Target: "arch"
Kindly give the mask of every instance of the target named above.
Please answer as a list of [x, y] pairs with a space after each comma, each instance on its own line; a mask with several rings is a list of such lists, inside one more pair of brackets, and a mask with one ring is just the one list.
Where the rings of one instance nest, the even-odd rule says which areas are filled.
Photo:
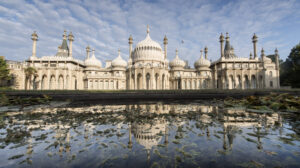
[[165, 88], [165, 74], [163, 74], [162, 77], [162, 90], [166, 89]]
[[116, 84], [116, 89], [119, 89], [119, 81], [117, 79]]
[[114, 89], [114, 82], [115, 81], [111, 80], [109, 85], [109, 89], [112, 89], [110, 90]]
[[234, 89], [235, 81], [234, 83], [233, 75], [230, 75], [228, 81], [228, 89]]
[[155, 76], [155, 88], [153, 89], [159, 89], [159, 74], [156, 73]]
[[69, 89], [70, 88], [69, 85], [70, 84], [69, 80], [70, 82], [69, 75], [66, 76], [65, 89]]
[[273, 88], [273, 81], [270, 81], [270, 88]]
[[188, 82], [188, 89], [191, 89], [192, 83], [190, 79]]
[[42, 76], [41, 86], [41, 90], [44, 90], [48, 88], [46, 88], [47, 84], [47, 76], [45, 75]]
[[244, 89], [249, 89], [249, 80], [248, 75], [245, 75], [244, 78]]
[[137, 76], [137, 89], [140, 90], [142, 89], [142, 74], [139, 73]]
[[33, 83], [32, 88], [33, 90], [37, 90], [38, 88], [38, 76], [33, 76], [33, 80], [32, 85]]
[[55, 76], [53, 74], [50, 78], [49, 89], [52, 90], [56, 89], [55, 84], [56, 84], [55, 80]]
[[109, 87], [109, 81], [107, 80], [105, 80], [104, 85], [104, 90], [107, 90]]
[[76, 90], [77, 88], [77, 78], [74, 74], [72, 77], [72, 89]]
[[259, 88], [263, 88], [263, 77], [264, 76], [260, 75], [258, 81]]
[[239, 74], [237, 77], [237, 81], [236, 88], [241, 89], [242, 88], [242, 84], [241, 77]]
[[256, 79], [255, 75], [252, 75], [251, 78], [251, 87], [252, 89], [256, 89], [257, 88], [256, 83], [257, 82]]
[[149, 90], [150, 88], [150, 74], [148, 72], [146, 75], [146, 89]]
[[183, 85], [182, 89], [187, 89], [187, 81], [185, 80], [183, 81]]
[[207, 87], [207, 80], [205, 78], [203, 81], [203, 89], [206, 89]]
[[60, 90], [64, 89], [64, 82], [63, 77], [61, 74], [58, 79], [58, 89]]
[[269, 73], [269, 77], [272, 78], [273, 76], [273, 72], [271, 70]]
[[101, 80], [99, 85], [99, 89], [103, 90], [104, 88], [104, 84], [103, 80]]

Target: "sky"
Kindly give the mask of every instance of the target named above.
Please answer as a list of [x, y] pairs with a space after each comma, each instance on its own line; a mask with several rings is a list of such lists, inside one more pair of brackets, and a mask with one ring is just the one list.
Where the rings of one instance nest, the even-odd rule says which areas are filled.
[[266, 55], [273, 54], [275, 49], [278, 48], [281, 59], [285, 60], [294, 46], [300, 42], [300, 0], [173, 0], [59, 0], [0, 0], [0, 54], [9, 60], [24, 61], [32, 55], [32, 45], [31, 34], [36, 30], [39, 37], [37, 44], [37, 57], [56, 55], [57, 47], [61, 44], [63, 31], [72, 32], [75, 39], [73, 43], [73, 58], [84, 60], [86, 56], [85, 49], [87, 45], [95, 49], [95, 55], [102, 62], [116, 58], [120, 48], [123, 59], [128, 60], [129, 50], [128, 39], [131, 34], [133, 38], [133, 47], [146, 37], [146, 29], [149, 24], [151, 38], [159, 43], [163, 49], [163, 39], [166, 34], [168, 38], [168, 58], [171, 62], [175, 57], [175, 50], [178, 49], [179, 57], [188, 61], [191, 66], [200, 56], [200, 50], [208, 46], [208, 58], [213, 61], [217, 60], [220, 56], [220, 46], [219, 39], [220, 33], [229, 33], [231, 44], [234, 48], [236, 55], [240, 57], [248, 57], [253, 50], [252, 37], [255, 32], [258, 37], [258, 56], [263, 46]]

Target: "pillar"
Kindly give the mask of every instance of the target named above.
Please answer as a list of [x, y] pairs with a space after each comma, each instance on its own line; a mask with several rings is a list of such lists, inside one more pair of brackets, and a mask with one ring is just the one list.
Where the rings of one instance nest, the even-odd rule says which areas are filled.
[[256, 46], [257, 41], [257, 37], [255, 33], [254, 34], [252, 38], [253, 46], [254, 59], [258, 58], [257, 57]]
[[69, 57], [72, 57], [72, 42], [74, 41], [74, 37], [71, 31], [68, 36], [69, 44]]
[[38, 36], [35, 30], [34, 33], [30, 36], [32, 36], [31, 39], [33, 40], [32, 55], [33, 58], [36, 58], [36, 45], [38, 38]]
[[223, 49], [224, 37], [222, 33], [221, 32], [220, 38], [219, 36], [220, 42], [221, 47], [220, 45], [221, 49], [220, 47], [221, 50], [221, 57], [224, 57], [224, 47]]
[[166, 36], [166, 34], [163, 41], [165, 42], [163, 42], [164, 46], [164, 59], [168, 58], [167, 57], [167, 48], [168, 40]]

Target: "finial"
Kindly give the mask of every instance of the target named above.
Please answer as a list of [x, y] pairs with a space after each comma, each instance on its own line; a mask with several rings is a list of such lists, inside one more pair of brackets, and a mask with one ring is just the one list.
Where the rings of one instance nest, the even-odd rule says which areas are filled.
[[255, 33], [254, 34], [252, 38], [252, 40], [254, 43], [257, 42], [257, 37]]
[[220, 40], [220, 42], [222, 42], [224, 41], [224, 37], [222, 32], [219, 38]]
[[31, 36], [33, 37], [31, 39], [35, 41], [39, 40], [38, 39], [38, 36], [36, 32], [35, 30]]
[[149, 29], [149, 25], [147, 25], [147, 34], [149, 34], [150, 30]]
[[93, 47], [92, 52], [93, 55], [91, 56], [95, 57], [95, 49]]
[[178, 58], [178, 49], [176, 49], [176, 58]]
[[89, 53], [90, 50], [90, 48], [89, 44], [86, 48], [86, 49]]
[[263, 57], [264, 55], [264, 49], [262, 47], [261, 54]]
[[226, 37], [229, 37], [229, 33], [227, 31], [226, 33]]
[[202, 60], [203, 56], [203, 50], [201, 48], [200, 53], [201, 53], [200, 57]]
[[120, 56], [120, 49], [118, 49], [118, 56]]
[[275, 55], [278, 55], [278, 49], [276, 47], [275, 51]]
[[71, 31], [70, 32], [68, 36], [69, 41], [74, 41], [74, 37]]
[[252, 59], [252, 52], [250, 52], [250, 59]]
[[205, 59], [207, 59], [207, 56], [208, 50], [207, 46], [205, 46], [204, 51], [205, 55]]

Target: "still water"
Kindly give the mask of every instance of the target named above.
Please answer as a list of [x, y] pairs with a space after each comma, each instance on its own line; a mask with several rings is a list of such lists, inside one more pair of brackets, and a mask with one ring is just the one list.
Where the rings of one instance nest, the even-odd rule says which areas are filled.
[[196, 101], [180, 102], [147, 102], [115, 104], [79, 103], [64, 104], [54, 103], [50, 106], [42, 106], [0, 113], [0, 167], [300, 167], [300, 115], [289, 113], [276, 113], [248, 112], [242, 108], [224, 108], [221, 102]]

